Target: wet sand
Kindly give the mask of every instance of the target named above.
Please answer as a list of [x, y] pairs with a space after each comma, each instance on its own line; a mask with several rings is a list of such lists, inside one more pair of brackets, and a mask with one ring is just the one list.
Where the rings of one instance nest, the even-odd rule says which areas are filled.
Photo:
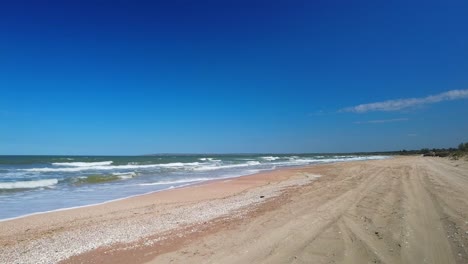
[[228, 180], [216, 181], [195, 186], [140, 196], [96, 206], [37, 215], [0, 223], [0, 263], [7, 263], [223, 263], [468, 263], [468, 162], [436, 158], [414, 157], [397, 157], [388, 160], [349, 162], [279, 170]]

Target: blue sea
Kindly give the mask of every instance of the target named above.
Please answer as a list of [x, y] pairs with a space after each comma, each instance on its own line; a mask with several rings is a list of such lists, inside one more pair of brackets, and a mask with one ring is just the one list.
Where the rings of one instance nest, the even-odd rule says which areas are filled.
[[143, 156], [0, 156], [0, 219], [7, 219], [36, 213], [89, 205], [132, 196], [199, 183], [204, 181], [242, 176], [283, 167], [299, 166], [346, 161], [377, 159], [384, 159], [386, 156], [324, 155], [314, 155], [310, 154], [296, 155], [284, 154], [280, 155], [165, 155]]

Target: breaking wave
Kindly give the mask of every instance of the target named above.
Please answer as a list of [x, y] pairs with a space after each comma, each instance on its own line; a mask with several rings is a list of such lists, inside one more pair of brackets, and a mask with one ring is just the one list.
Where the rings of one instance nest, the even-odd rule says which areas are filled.
[[59, 166], [76, 167], [84, 167], [103, 166], [110, 165], [114, 162], [112, 161], [104, 161], [102, 162], [68, 162], [52, 163], [53, 166]]
[[280, 159], [280, 157], [268, 156], [264, 156], [266, 157], [261, 157], [262, 159], [268, 161], [272, 161]]
[[31, 189], [43, 187], [49, 187], [57, 184], [59, 180], [55, 179], [42, 179], [44, 180], [28, 181], [4, 182], [0, 183], [0, 190], [25, 189]]
[[195, 166], [200, 164], [199, 162], [187, 163], [175, 162], [177, 163], [158, 164], [136, 165], [128, 164], [130, 165], [113, 165], [115, 166], [107, 165], [98, 165], [84, 166], [64, 167], [54, 168], [48, 167], [42, 168], [38, 168], [20, 169], [21, 171], [32, 172], [76, 172], [90, 170], [122, 170], [137, 169], [160, 168], [175, 168], [180, 167], [180, 168], [188, 166]]

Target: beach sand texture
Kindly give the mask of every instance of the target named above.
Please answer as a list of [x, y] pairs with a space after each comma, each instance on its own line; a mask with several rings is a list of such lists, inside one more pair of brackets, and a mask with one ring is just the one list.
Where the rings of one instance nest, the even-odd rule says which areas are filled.
[[234, 179], [216, 181], [191, 187], [156, 193], [90, 207], [31, 216], [0, 223], [0, 263], [157, 263], [468, 263], [468, 162], [438, 158], [411, 157], [396, 157], [388, 160], [348, 162], [278, 170]]

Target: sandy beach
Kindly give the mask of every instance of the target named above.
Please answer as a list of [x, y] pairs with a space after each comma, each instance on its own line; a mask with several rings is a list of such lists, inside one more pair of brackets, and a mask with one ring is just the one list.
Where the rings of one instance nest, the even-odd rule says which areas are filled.
[[468, 162], [445, 159], [412, 156], [370, 161], [347, 162], [277, 170], [238, 178], [215, 181], [188, 187], [144, 195], [99, 205], [36, 215], [0, 222], [0, 263], [239, 263], [468, 263]]

